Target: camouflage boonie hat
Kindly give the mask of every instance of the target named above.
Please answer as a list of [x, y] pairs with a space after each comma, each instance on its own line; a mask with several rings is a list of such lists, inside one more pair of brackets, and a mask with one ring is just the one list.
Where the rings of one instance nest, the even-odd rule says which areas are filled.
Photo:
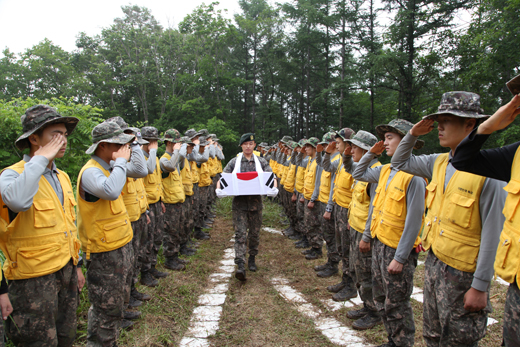
[[319, 139], [315, 137], [312, 137], [307, 140], [306, 140], [304, 144], [306, 145], [308, 144], [315, 148], [316, 148], [319, 142]]
[[264, 148], [268, 147], [268, 144], [266, 142], [262, 142], [256, 147], [260, 147]]
[[159, 135], [158, 129], [154, 127], [150, 126], [146, 126], [142, 128], [141, 129], [141, 134], [144, 139], [149, 140], [160, 140]]
[[185, 132], [185, 136], [187, 136], [190, 140], [197, 136], [198, 136], [198, 134], [196, 130], [194, 129], [190, 129]]
[[[414, 124], [406, 120], [402, 119], [395, 119], [386, 124], [376, 126], [376, 131], [380, 139], [384, 141], [385, 139], [385, 134], [389, 132], [398, 134], [403, 137], [407, 134]], [[414, 149], [421, 149], [424, 145], [424, 140], [417, 140]]]
[[202, 129], [198, 131], [197, 135], [201, 136], [205, 136], [207, 138], [209, 135], [209, 133], [207, 129]]
[[118, 124], [114, 122], [104, 122], [93, 128], [91, 135], [93, 144], [86, 152], [86, 154], [93, 154], [100, 143], [103, 142], [121, 144], [126, 144], [132, 141], [136, 137], [133, 135], [125, 134]]
[[207, 136], [207, 137], [212, 139], [214, 142], [217, 137], [216, 134], [210, 134]]
[[435, 120], [440, 115], [452, 115], [465, 118], [473, 118], [477, 119], [490, 117], [488, 115], [484, 115], [483, 110], [480, 106], [480, 97], [478, 94], [464, 91], [451, 91], [443, 94], [440, 105], [437, 113], [431, 114], [422, 118]]
[[321, 142], [320, 142], [317, 144], [323, 145], [327, 145], [331, 142], [335, 142], [335, 132], [328, 132], [324, 134]]
[[280, 141], [285, 144], [289, 141], [292, 141], [293, 140], [291, 136], [283, 136], [281, 140]]
[[135, 127], [127, 127], [127, 128], [123, 130], [126, 134], [131, 133], [134, 135], [136, 135], [136, 138], [138, 142], [140, 145], [144, 145], [149, 144], [149, 141], [144, 140], [141, 135], [140, 130], [139, 128]]
[[287, 144], [289, 147], [290, 148], [293, 150], [298, 146], [298, 143], [294, 141], [288, 141], [288, 144]]
[[377, 142], [377, 138], [372, 134], [366, 131], [360, 130], [350, 139], [347, 140], [348, 143], [355, 145], [363, 149], [364, 150], [370, 150], [373, 145]]
[[183, 136], [182, 138], [181, 136], [180, 142], [183, 144], [191, 145], [195, 146], [195, 142], [194, 144], [189, 137], [185, 136]]
[[307, 139], [303, 138], [301, 140], [297, 142], [297, 145], [303, 148], [305, 146]]
[[175, 129], [168, 129], [165, 133], [163, 139], [162, 137], [161, 141], [168, 141], [170, 142], [177, 143], [181, 141], [181, 136], [180, 132]]
[[199, 139], [199, 146], [203, 147], [207, 145], [209, 145], [209, 141], [208, 143], [205, 136], [200, 136]]
[[352, 138], [355, 134], [355, 131], [347, 127], [336, 132], [335, 137], [340, 137], [343, 141], [347, 141], [347, 140]]
[[118, 116], [114, 117], [112, 117], [106, 120], [106, 122], [114, 122], [118, 124], [123, 131], [125, 131], [128, 127], [128, 123], [126, 123], [122, 117]]
[[38, 130], [44, 126], [52, 124], [64, 123], [69, 136], [73, 132], [79, 120], [77, 117], [64, 117], [59, 114], [57, 110], [47, 105], [40, 104], [31, 107], [26, 110], [25, 114], [22, 115], [20, 119], [22, 124], [23, 133], [15, 142], [16, 147], [20, 150], [31, 147], [27, 138]]

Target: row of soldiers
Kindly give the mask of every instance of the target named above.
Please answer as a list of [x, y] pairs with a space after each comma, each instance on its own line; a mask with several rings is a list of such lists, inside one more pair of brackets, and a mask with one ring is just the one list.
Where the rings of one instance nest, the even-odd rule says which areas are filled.
[[[111, 118], [92, 129], [92, 146], [85, 152], [92, 157], [82, 168], [77, 179], [77, 193], [73, 193], [71, 181], [67, 173], [57, 168], [54, 159], [65, 156], [68, 138], [80, 120], [74, 117], [63, 117], [53, 108], [46, 105], [37, 105], [28, 109], [21, 118], [23, 133], [14, 143], [19, 150], [30, 149], [21, 161], [2, 170], [0, 177], [2, 208], [0, 216], [0, 247], [5, 257], [0, 295], [0, 305], [9, 338], [18, 346], [72, 346], [76, 335], [79, 294], [85, 282], [81, 265], [86, 265], [89, 300], [87, 346], [116, 346], [120, 330], [131, 327], [141, 313], [133, 309], [152, 299], [150, 295], [137, 291], [136, 282], [149, 287], [158, 286], [158, 280], [170, 274], [157, 270], [158, 252], [162, 246], [165, 259], [164, 268], [171, 270], [184, 270], [189, 261], [178, 255], [195, 255], [197, 243], [191, 239], [205, 240], [211, 237], [202, 229], [210, 229], [215, 217], [213, 209], [217, 176], [222, 170], [223, 153], [217, 137], [206, 130], [187, 130], [184, 137], [175, 129], [168, 129], [161, 139], [155, 127], [147, 126], [140, 129], [131, 127], [120, 117]], [[165, 143], [165, 154], [159, 158], [157, 154], [159, 140]]]
[[[308, 260], [321, 259], [324, 242], [327, 250], [327, 262], [314, 268], [318, 277], [329, 277], [338, 273], [339, 263], [343, 263], [341, 283], [327, 287], [335, 301], [345, 301], [359, 295], [363, 303], [363, 308], [347, 312], [347, 317], [354, 320], [352, 327], [363, 331], [383, 322], [389, 341], [381, 346], [413, 346], [415, 333], [414, 317], [410, 299], [413, 289], [413, 282], [419, 251], [429, 251], [425, 263], [424, 288], [423, 334], [427, 346], [476, 346], [486, 333], [487, 315], [493, 310], [489, 298], [490, 285], [495, 271], [510, 283], [514, 294], [519, 291], [516, 283], [519, 255], [501, 250], [506, 245], [516, 242], [507, 237], [500, 239], [506, 217], [514, 215], [518, 199], [509, 207], [506, 203], [505, 182], [457, 170], [452, 163], [458, 145], [476, 130], [479, 124], [488, 118], [481, 109], [479, 95], [467, 92], [449, 92], [444, 94], [437, 112], [429, 115], [416, 125], [400, 118], [376, 127], [377, 136], [362, 130], [356, 132], [348, 128], [326, 133], [321, 140], [313, 137], [296, 142], [286, 135], [274, 146], [263, 145], [260, 149], [279, 178], [280, 200], [289, 221], [289, 227], [283, 232], [292, 239]], [[506, 309], [504, 324], [505, 346], [520, 346], [518, 311], [520, 296], [511, 294], [512, 302]], [[420, 149], [425, 143], [417, 137], [432, 131], [436, 121], [440, 145], [450, 149], [449, 153], [412, 156], [413, 149]], [[383, 166], [378, 158], [385, 150], [392, 162]], [[506, 189], [510, 194], [518, 194], [518, 183], [513, 187], [510, 183]], [[506, 267], [511, 270], [504, 275]]]

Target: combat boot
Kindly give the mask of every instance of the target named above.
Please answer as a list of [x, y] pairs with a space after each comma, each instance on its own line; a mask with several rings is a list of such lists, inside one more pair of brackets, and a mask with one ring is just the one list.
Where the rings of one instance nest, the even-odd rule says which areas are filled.
[[321, 271], [322, 271], [330, 267], [331, 266], [330, 259], [328, 259], [326, 263], [321, 265], [318, 265], [314, 267], [314, 271], [318, 272]]
[[134, 286], [131, 291], [131, 296], [136, 299], [140, 301], [147, 301], [151, 300], [151, 296], [148, 294], [139, 292]]
[[283, 231], [284, 235], [288, 237], [294, 235], [295, 233], [294, 227], [290, 226]]
[[308, 260], [314, 260], [322, 257], [322, 249], [320, 248], [312, 248], [312, 252], [311, 252], [304, 257]]
[[131, 295], [129, 300], [128, 307], [129, 308], [133, 308], [141, 306], [144, 303], [141, 301], [136, 299], [132, 296]]
[[191, 256], [195, 254], [196, 252], [196, 250], [188, 247], [186, 243], [184, 243], [180, 248], [180, 254], [182, 255]]
[[187, 259], [178, 258], [178, 261], [183, 264], [185, 265], [189, 263], [191, 261]]
[[139, 318], [141, 316], [141, 312], [139, 311], [126, 311], [124, 312], [124, 316], [123, 318], [127, 320], [135, 320]]
[[339, 302], [343, 302], [349, 300], [349, 299], [357, 297], [357, 289], [351, 277], [347, 277], [346, 283], [344, 287], [342, 289], [332, 296], [333, 300]]
[[166, 258], [164, 265], [164, 267], [170, 270], [178, 271], [182, 271], [186, 269], [186, 266], [179, 261], [178, 257], [178, 253], [175, 253], [174, 256]]
[[393, 340], [389, 335], [388, 339], [390, 340], [386, 343], [378, 346], [379, 347], [397, 347], [397, 346], [393, 341]]
[[199, 240], [206, 240], [210, 238], [209, 235], [208, 235], [201, 230], [201, 228], [195, 228], [194, 237]]
[[291, 240], [301, 240], [302, 238], [302, 234], [300, 232], [296, 231], [295, 230], [294, 234], [293, 234], [287, 237]]
[[162, 272], [158, 270], [154, 267], [152, 267], [149, 271], [149, 272], [154, 278], [158, 279], [160, 278], [164, 278], [168, 276], [169, 274], [166, 272]]
[[134, 322], [133, 324], [133, 322], [129, 320], [123, 319], [121, 323], [121, 329], [127, 331], [129, 331], [133, 329]]
[[352, 325], [353, 328], [357, 330], [365, 330], [370, 329], [377, 325], [382, 324], [382, 320], [380, 316], [376, 313], [374, 312], [370, 312], [362, 318], [359, 319], [355, 321]]
[[305, 238], [300, 241], [295, 243], [295, 247], [298, 248], [307, 248], [311, 247], [310, 243], [308, 242], [306, 238]]
[[148, 272], [141, 272], [141, 276], [140, 283], [148, 287], [155, 287], [159, 284], [157, 280], [152, 276], [150, 272], [146, 271]]
[[338, 262], [331, 262], [329, 267], [317, 273], [317, 276], [321, 278], [327, 278], [337, 274], [338, 272]]
[[257, 267], [255, 261], [255, 257], [254, 255], [250, 255], [248, 259], [248, 267], [249, 271], [255, 272], [257, 271]]
[[245, 264], [241, 262], [242, 263], [238, 263], [237, 269], [235, 273], [235, 278], [236, 278], [241, 281], [245, 281], [246, 279], [246, 275]]
[[328, 291], [333, 293], [337, 293], [343, 289], [346, 286], [347, 282], [347, 276], [345, 275], [342, 276], [342, 280], [340, 283], [326, 287]]
[[305, 255], [309, 254], [313, 252], [313, 248], [311, 248], [301, 251], [301, 254]]
[[346, 317], [352, 319], [359, 319], [365, 317], [369, 312], [369, 311], [364, 304], [363, 308], [362, 308], [358, 310], [352, 310], [347, 312]]

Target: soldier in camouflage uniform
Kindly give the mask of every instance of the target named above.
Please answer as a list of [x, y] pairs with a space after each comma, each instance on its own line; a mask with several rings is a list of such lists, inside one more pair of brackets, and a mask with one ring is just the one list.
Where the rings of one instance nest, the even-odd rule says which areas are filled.
[[[0, 246], [6, 258], [4, 263], [5, 275], [9, 281], [9, 298], [7, 294], [7, 285], [3, 277], [0, 289], [0, 304], [4, 309], [1, 316], [6, 322], [6, 333], [16, 346], [72, 346], [76, 335], [77, 322], [76, 311], [78, 304], [78, 290], [85, 284], [79, 261], [79, 243], [77, 231], [74, 221], [76, 217], [73, 207], [74, 197], [70, 180], [67, 174], [56, 167], [54, 159], [64, 157], [68, 136], [73, 132], [78, 122], [76, 117], [63, 117], [52, 107], [45, 105], [37, 105], [27, 109], [21, 120], [24, 133], [16, 140], [15, 145], [21, 151], [29, 147], [29, 155], [25, 154], [21, 161], [2, 170], [0, 180], [2, 207], [2, 222]], [[3, 332], [0, 344], [3, 345]], [[10, 319], [6, 320], [11, 311]]]
[[[453, 167], [451, 157], [462, 140], [471, 133], [479, 121], [486, 118], [480, 106], [480, 96], [474, 93], [457, 91], [444, 93], [437, 113], [431, 114], [413, 126], [400, 143], [392, 158], [392, 166], [408, 173], [428, 179], [426, 206], [428, 210], [422, 235], [422, 246], [429, 251], [425, 264], [423, 334], [427, 346], [476, 346], [486, 333], [487, 315], [492, 309], [488, 293], [494, 273], [493, 265], [505, 219], [502, 213], [506, 196], [503, 182], [459, 171]], [[435, 120], [438, 124], [439, 144], [452, 150], [448, 153], [412, 156], [412, 151], [418, 136], [427, 134], [432, 130]]]
[[[368, 167], [369, 163], [386, 149], [386, 154], [391, 157], [394, 153], [400, 141], [411, 128], [413, 124], [405, 120], [395, 119], [388, 124], [376, 126], [376, 131], [381, 141], [377, 143], [361, 159], [353, 173], [353, 178], [365, 182], [378, 183], [380, 187], [372, 205], [373, 217], [371, 230], [365, 230], [364, 236], [374, 240], [372, 254], [373, 295], [376, 306], [381, 316], [388, 335], [389, 342], [383, 346], [389, 347], [398, 346], [413, 346], [415, 337], [414, 315], [410, 302], [410, 297], [413, 290], [413, 277], [417, 263], [418, 253], [413, 249], [419, 245], [420, 240], [418, 236], [422, 228], [424, 215], [424, 200], [426, 183], [424, 179], [405, 173], [394, 168], [389, 164], [372, 168]], [[423, 146], [423, 141], [418, 140], [415, 149]]]
[[296, 221], [297, 219], [296, 228], [296, 235], [288, 237], [294, 240], [300, 240], [295, 242], [295, 248], [306, 248], [310, 247], [305, 231], [304, 215], [305, 209], [304, 202], [302, 202], [303, 196], [304, 177], [307, 165], [309, 159], [304, 148], [307, 139], [301, 139], [298, 143], [299, 151], [297, 156], [295, 165], [297, 166], [296, 174], [295, 187], [294, 193], [292, 199], [296, 198]]
[[181, 137], [181, 147], [179, 151], [179, 168], [181, 171], [181, 177], [185, 191], [185, 200], [183, 204], [183, 218], [186, 221], [182, 227], [181, 240], [181, 245], [179, 253], [183, 255], [192, 255], [196, 253], [196, 249], [190, 248], [191, 239], [194, 227], [194, 219], [196, 214], [194, 212], [194, 204], [197, 198], [195, 187], [197, 186], [194, 181], [194, 175], [199, 174], [193, 172], [191, 163], [188, 158], [192, 153], [195, 146], [195, 143], [191, 141], [188, 137]]
[[[235, 196], [232, 203], [233, 219], [233, 223], [235, 231], [235, 262], [238, 266], [235, 277], [242, 281], [246, 280], [245, 263], [247, 248], [249, 248], [249, 252], [248, 267], [250, 271], [256, 271], [257, 269], [255, 258], [258, 253], [259, 239], [259, 234], [262, 223], [262, 196], [258, 195], [244, 195], [240, 196]], [[251, 172], [256, 171], [254, 149], [256, 145], [254, 134], [249, 133], [242, 135], [239, 144], [243, 150], [240, 163], [237, 163], [237, 157], [230, 160], [222, 172], [226, 173], [232, 173], [236, 165], [239, 165], [237, 172]], [[272, 172], [270, 167], [264, 158], [255, 157], [260, 163], [261, 167], [264, 172]], [[278, 189], [275, 187], [271, 195], [276, 195]], [[220, 193], [220, 189], [217, 189], [217, 196], [221, 197]]]

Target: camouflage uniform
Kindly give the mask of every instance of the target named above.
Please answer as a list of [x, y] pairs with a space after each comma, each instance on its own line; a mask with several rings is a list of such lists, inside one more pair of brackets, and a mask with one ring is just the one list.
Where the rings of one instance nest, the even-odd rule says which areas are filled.
[[[242, 196], [234, 196], [232, 204], [233, 221], [235, 233], [235, 264], [245, 264], [247, 247], [249, 248], [249, 255], [254, 256], [258, 255], [259, 235], [262, 223], [262, 211], [263, 207], [261, 195], [246, 195]], [[240, 172], [247, 172], [256, 171], [255, 162], [253, 156], [250, 161], [243, 155], [240, 165]], [[237, 159], [236, 157], [229, 161], [223, 171], [226, 173], [232, 173]], [[258, 159], [264, 172], [271, 172], [271, 169], [265, 159], [259, 157]], [[249, 233], [246, 232], [249, 228]]]
[[464, 309], [464, 295], [471, 287], [474, 277], [474, 273], [460, 271], [442, 262], [430, 250], [425, 263], [424, 302], [424, 323], [423, 334], [427, 347], [433, 347], [478, 346], [478, 341], [485, 336], [488, 315], [492, 310], [488, 295], [486, 308], [478, 312], [469, 312]]
[[87, 285], [89, 297], [91, 305], [88, 312], [88, 323], [87, 346], [117, 346], [117, 340], [124, 312], [130, 297], [130, 287], [129, 283], [132, 277], [130, 273], [132, 265], [131, 260], [133, 256], [133, 248], [131, 242], [124, 246], [113, 251], [97, 253], [91, 253], [89, 262], [87, 260], [87, 270], [88, 278]]
[[72, 346], [76, 336], [77, 320], [76, 312], [78, 304], [78, 282], [76, 266], [70, 261], [66, 266], [54, 273], [44, 276], [23, 280], [9, 280], [9, 295], [13, 308], [10, 318], [5, 321], [7, 336], [18, 346]]
[[133, 231], [132, 245], [134, 253], [134, 258], [132, 276], [132, 287], [135, 287], [135, 285], [138, 281], [138, 276], [141, 270], [142, 264], [143, 259], [144, 247], [141, 247], [146, 243], [147, 235], [147, 220], [146, 215], [144, 212], [137, 221], [131, 222], [132, 227]]
[[373, 238], [370, 242], [371, 251], [363, 254], [359, 249], [359, 245], [363, 235], [362, 233], [357, 231], [351, 227], [350, 230], [350, 273], [355, 282], [358, 289], [359, 295], [367, 309], [377, 315], [377, 309], [374, 302], [372, 290], [373, 286], [372, 281], [372, 262]]
[[149, 205], [149, 215], [151, 223], [148, 226], [148, 236], [146, 245], [144, 245], [143, 258], [142, 256], [143, 262], [141, 271], [145, 272], [156, 266], [157, 262], [157, 256], [163, 240], [164, 220], [164, 215], [162, 209], [162, 205], [161, 200], [157, 202]]
[[326, 211], [327, 203], [317, 202], [315, 207], [319, 207], [320, 213], [319, 211], [320, 221], [321, 225], [322, 237], [326, 244], [328, 260], [335, 263], [340, 263], [341, 257], [338, 249], [338, 245], [336, 241], [335, 228], [335, 217], [332, 212], [330, 218], [331, 219], [327, 220], [323, 217]]
[[189, 238], [192, 238], [194, 231], [194, 227], [198, 226], [197, 224], [199, 212], [200, 198], [200, 189], [198, 185], [198, 183], [194, 184], [193, 185], [193, 190], [194, 194], [191, 197], [191, 206], [190, 219], [191, 227], [190, 225], [189, 230], [188, 234]]
[[342, 264], [342, 272], [344, 276], [352, 277], [350, 274], [350, 262], [349, 258], [350, 254], [350, 237], [348, 227], [348, 209], [342, 207], [336, 204], [333, 212], [334, 216], [335, 230], [336, 245], [340, 259], [341, 257]]
[[412, 308], [409, 300], [413, 290], [413, 276], [417, 265], [418, 253], [412, 250], [407, 260], [403, 265], [403, 271], [399, 274], [389, 274], [388, 267], [395, 257], [396, 250], [385, 245], [376, 238], [373, 243], [372, 260], [373, 296], [375, 305], [381, 316], [386, 330], [393, 341], [398, 346], [414, 346], [415, 328]]
[[166, 210], [164, 218], [164, 227], [165, 231], [164, 240], [164, 245], [163, 252], [165, 257], [174, 257], [176, 253], [178, 253], [180, 249], [182, 231], [185, 221], [183, 217], [183, 203], [178, 203], [174, 204], [165, 204]]
[[182, 205], [182, 210], [181, 212], [183, 221], [185, 221], [181, 225], [180, 236], [181, 244], [184, 244], [190, 240], [191, 236], [191, 232], [194, 228], [193, 209], [194, 199], [195, 193], [194, 191], [194, 195], [190, 196], [186, 195], [184, 203]]
[[310, 244], [312, 248], [321, 249], [323, 244], [323, 236], [321, 232], [321, 220], [320, 216], [321, 210], [318, 202], [316, 201], [312, 209], [308, 208], [309, 200], [305, 199], [304, 206], [304, 221], [305, 233]]
[[[507, 293], [505, 306], [504, 313], [504, 321], [509, 323], [504, 325], [503, 334], [504, 341], [506, 347], [520, 346], [520, 331], [518, 328], [520, 325], [520, 291], [517, 284], [516, 279], [509, 287]], [[516, 327], [516, 329], [511, 329], [507, 327]]]

